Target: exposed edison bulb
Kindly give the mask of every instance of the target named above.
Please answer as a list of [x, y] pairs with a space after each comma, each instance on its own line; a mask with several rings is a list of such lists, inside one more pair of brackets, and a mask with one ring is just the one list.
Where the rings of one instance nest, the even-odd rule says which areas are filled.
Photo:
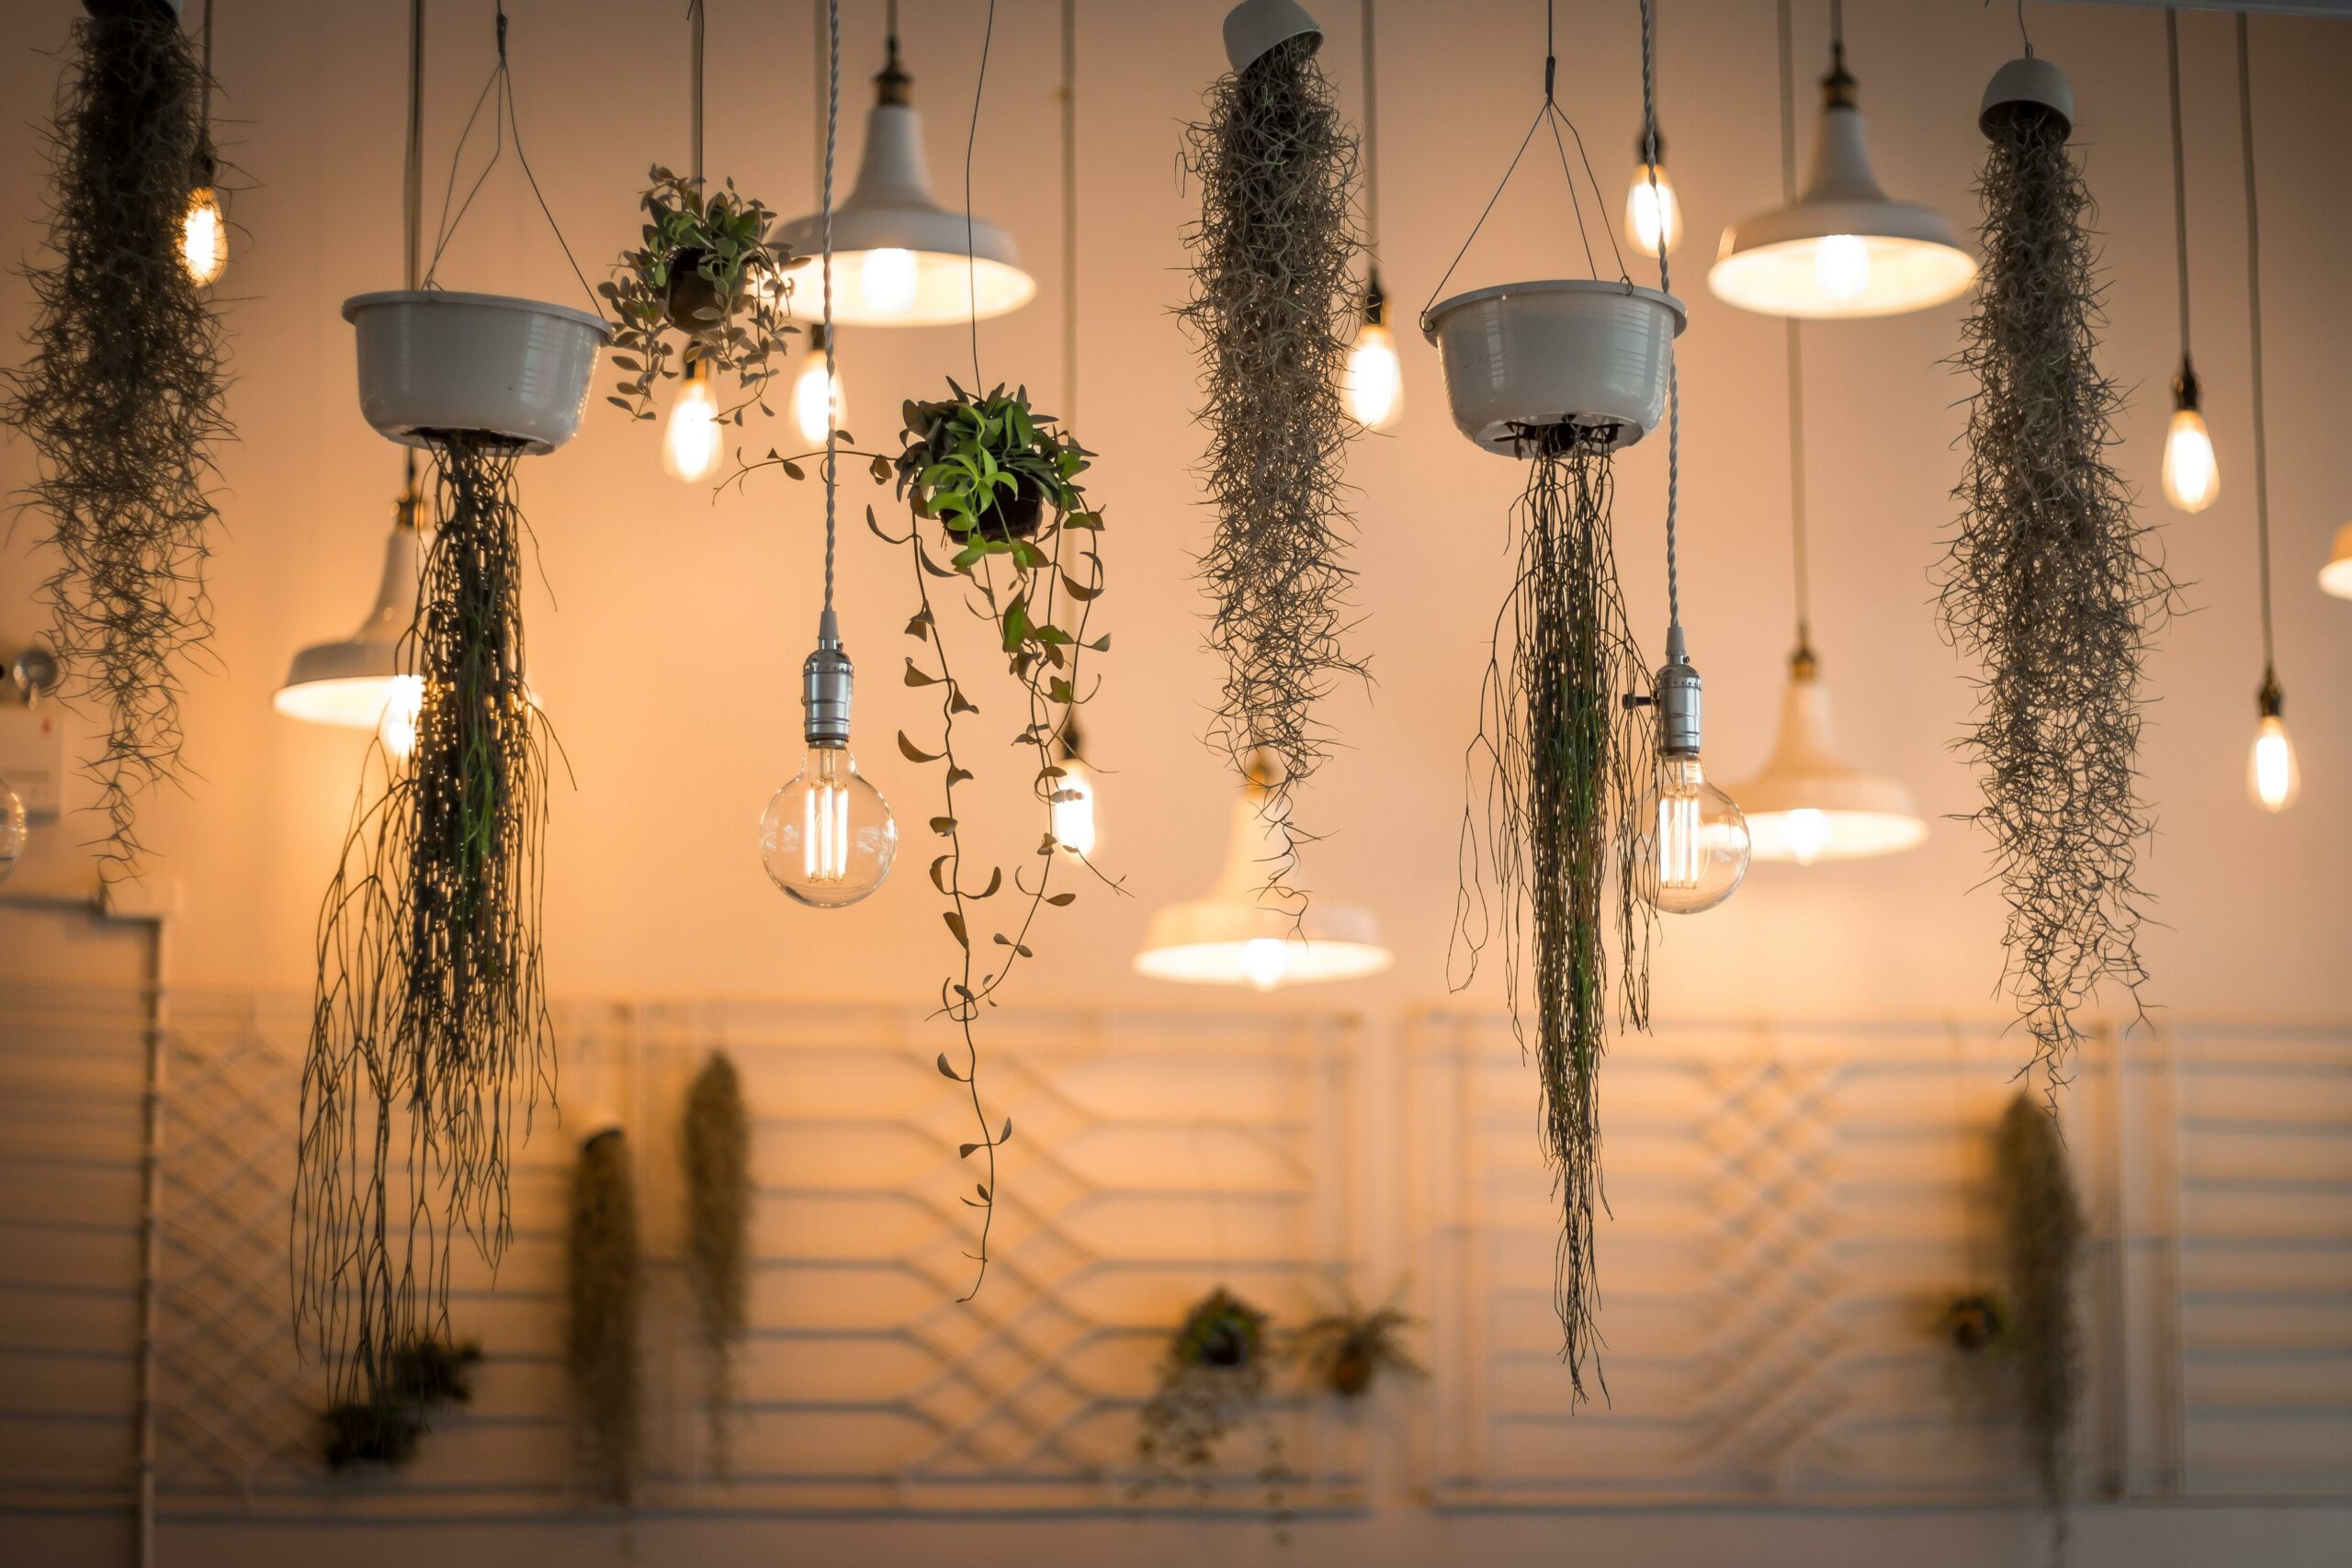
[[1627, 195], [1624, 231], [1628, 240], [1645, 257], [1655, 258], [1658, 254], [1662, 231], [1666, 252], [1670, 255], [1678, 249], [1682, 234], [1682, 224], [1678, 197], [1663, 164], [1655, 167], [1655, 190], [1651, 183], [1652, 164], [1637, 164]]
[[873, 784], [862, 777], [845, 745], [810, 744], [801, 772], [772, 796], [761, 821], [763, 867], [776, 886], [799, 904], [820, 908], [844, 908], [867, 897], [886, 880], [895, 857], [899, 834], [886, 800]]
[[27, 815], [21, 798], [4, 776], [0, 776], [0, 883], [7, 879], [24, 851], [28, 839]]
[[916, 300], [919, 265], [911, 250], [891, 247], [865, 252], [858, 271], [859, 296], [865, 310], [880, 316], [901, 315], [910, 310]]
[[2207, 424], [2195, 408], [2183, 407], [2175, 412], [2167, 433], [2161, 469], [2162, 489], [2169, 503], [2186, 513], [2197, 513], [2208, 507], [2218, 495], [2218, 467]]
[[209, 184], [196, 187], [190, 194], [183, 218], [180, 249], [182, 264], [194, 282], [200, 286], [213, 284], [224, 272], [229, 252], [226, 224], [216, 189]]
[[1346, 361], [1346, 396], [1351, 418], [1367, 429], [1378, 431], [1392, 428], [1401, 417], [1402, 400], [1401, 366], [1392, 330], [1382, 321], [1367, 320], [1361, 325]]
[[1816, 244], [1814, 262], [1815, 287], [1824, 298], [1835, 300], [1849, 300], [1860, 298], [1870, 288], [1871, 265], [1868, 246], [1862, 238], [1849, 234], [1835, 234], [1823, 237]]
[[1238, 959], [1238, 965], [1245, 979], [1257, 991], [1269, 992], [1278, 988], [1289, 974], [1292, 962], [1288, 944], [1283, 938], [1259, 937], [1248, 940], [1243, 945]]
[[1093, 782], [1081, 761], [1073, 755], [1061, 760], [1062, 776], [1057, 781], [1051, 802], [1051, 831], [1057, 844], [1082, 857], [1091, 855], [1097, 845]]
[[392, 687], [378, 723], [379, 739], [394, 760], [405, 763], [414, 750], [421, 721], [424, 694], [424, 679], [416, 673], [401, 673], [392, 677]]
[[2269, 711], [2262, 716], [2249, 759], [2247, 780], [2249, 797], [2256, 806], [2273, 814], [2282, 813], [2294, 805], [2300, 794], [2301, 780], [2299, 764], [2293, 744], [2278, 713]]
[[665, 472], [684, 482], [695, 483], [704, 480], [717, 465], [723, 443], [723, 433], [707, 365], [696, 361], [689, 369], [669, 415], [663, 436], [663, 461]]
[[1667, 755], [1658, 762], [1658, 782], [1645, 795], [1639, 810], [1644, 830], [1641, 857], [1645, 895], [1660, 911], [1694, 914], [1718, 906], [1739, 886], [1750, 862], [1750, 835], [1743, 814], [1730, 797], [1706, 779], [1701, 760], [1696, 754]]
[[791, 404], [797, 428], [804, 442], [812, 446], [822, 445], [827, 438], [829, 408], [833, 429], [847, 423], [838, 372], [821, 327], [811, 329], [810, 343], [792, 389]]

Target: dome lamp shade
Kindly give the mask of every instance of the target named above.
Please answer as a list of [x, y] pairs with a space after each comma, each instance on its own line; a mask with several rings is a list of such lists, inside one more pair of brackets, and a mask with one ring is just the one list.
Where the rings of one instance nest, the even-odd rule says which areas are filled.
[[1907, 788], [1897, 780], [1863, 773], [1841, 761], [1836, 751], [1827, 693], [1811, 652], [1801, 649], [1792, 661], [1777, 745], [1761, 772], [1736, 790], [1748, 825], [1754, 859], [1810, 864], [1818, 861], [1868, 858], [1907, 851], [1924, 841], [1928, 832]]

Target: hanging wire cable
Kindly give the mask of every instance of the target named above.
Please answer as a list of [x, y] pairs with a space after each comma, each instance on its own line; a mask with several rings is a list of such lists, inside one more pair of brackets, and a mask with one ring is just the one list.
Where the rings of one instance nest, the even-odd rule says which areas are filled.
[[407, 101], [407, 132], [404, 156], [403, 199], [405, 288], [413, 291], [423, 287], [422, 246], [424, 54], [425, 29], [425, 0], [412, 0], [410, 24], [410, 67]]
[[2251, 336], [2250, 368], [2254, 444], [2260, 618], [2266, 684], [2275, 684], [2275, 671], [2263, 363], [2259, 230], [2254, 124], [2251, 87], [2249, 34], [2246, 16], [2242, 12], [2236, 16], [2236, 45], [2247, 229], [2248, 291]]
[[[1669, 348], [1668, 389], [1668, 493], [1665, 524], [1667, 578], [1670, 633], [1679, 630], [1678, 537], [1679, 466], [1679, 369]], [[1654, 202], [1657, 198], [1657, 132], [1655, 96], [1655, 0], [1641, 0], [1641, 26], [1645, 159]], [[1664, 224], [1659, 224], [1657, 255], [1660, 293], [1671, 294], [1668, 239]], [[1547, 62], [1547, 89], [1551, 68]]]
[[[979, 365], [977, 273], [971, 178], [978, 124], [992, 39], [996, 0], [989, 0], [964, 162], [963, 192], [967, 232], [967, 310], [973, 364], [974, 393], [979, 395], [984, 386]], [[895, 37], [895, 4], [893, 0], [893, 29]]]
[[2176, 11], [2168, 6], [2165, 13], [2175, 207], [2179, 325], [2182, 355], [2185, 367], [2189, 359], [2191, 314], [2190, 310], [2188, 234], [2186, 208], [2185, 152], [2177, 21]]
[[1372, 271], [1376, 274], [1379, 250], [1379, 162], [1375, 9], [1375, 0], [1363, 0], [1362, 17], [1364, 81], [1364, 111], [1362, 139], [1363, 151], [1366, 223], [1366, 251]]
[[199, 105], [199, 131], [198, 144], [200, 155], [208, 154], [210, 147], [209, 117], [213, 82], [213, 0], [206, 0], [200, 32], [200, 62], [201, 94]]
[[689, 0], [691, 99], [690, 116], [691, 173], [695, 188], [699, 191], [704, 172], [705, 118], [705, 9], [703, 0]]
[[[1792, 316], [1786, 321], [1786, 335], [1793, 580], [1798, 655], [1811, 656], [1809, 627], [1809, 568], [1802, 342], [1800, 321]], [[1782, 194], [1784, 206], [1796, 200], [1796, 171], [1793, 39], [1791, 0], [1778, 0], [1778, 21]]]
[[1074, 429], [1078, 422], [1078, 206], [1079, 197], [1075, 97], [1077, 73], [1075, 0], [1060, 0], [1061, 80], [1058, 95], [1059, 111], [1062, 226], [1061, 243], [1062, 297], [1061, 313], [1063, 394], [1062, 428]]
[[[822, 309], [829, 376], [834, 364], [833, 311], [833, 189], [837, 148], [840, 86], [840, 29], [838, 0], [826, 0], [828, 75], [823, 161], [820, 197], [822, 251], [820, 265]], [[823, 624], [830, 627], [833, 621], [836, 535], [838, 397], [828, 396], [826, 402], [826, 442], [823, 475], [825, 503], [825, 549], [823, 581]], [[896, 36], [896, 0], [890, 11], [891, 37]]]

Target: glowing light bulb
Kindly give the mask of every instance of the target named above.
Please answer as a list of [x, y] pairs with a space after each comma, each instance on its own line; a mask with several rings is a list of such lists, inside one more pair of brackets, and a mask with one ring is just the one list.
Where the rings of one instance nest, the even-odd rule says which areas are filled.
[[919, 265], [911, 250], [892, 247], [865, 252], [858, 272], [859, 296], [865, 309], [876, 315], [892, 316], [909, 313], [916, 300]]
[[1794, 862], [1804, 866], [1814, 864], [1829, 846], [1834, 837], [1834, 827], [1826, 812], [1815, 808], [1801, 807], [1785, 813], [1781, 829], [1782, 840]]
[[803, 441], [812, 446], [822, 445], [827, 437], [829, 405], [834, 429], [847, 423], [839, 375], [833, 364], [823, 330], [820, 325], [810, 330], [810, 343], [792, 389], [791, 403], [795, 423]]
[[2162, 489], [2169, 503], [2186, 513], [2198, 513], [2211, 504], [2218, 494], [2218, 468], [2211, 436], [2202, 416], [2195, 408], [2181, 408], [2173, 415], [2165, 441], [2161, 471]]
[[424, 697], [424, 678], [412, 672], [393, 676], [391, 690], [378, 723], [379, 737], [388, 751], [397, 761], [405, 762], [413, 753], [417, 740]]
[[1660, 758], [1657, 783], [1645, 795], [1639, 810], [1645, 834], [1640, 854], [1645, 895], [1663, 913], [1696, 913], [1718, 906], [1738, 887], [1750, 863], [1750, 836], [1743, 815], [1728, 795], [1707, 780], [1697, 754], [1669, 755]]
[[695, 483], [705, 479], [716, 466], [723, 446], [723, 434], [707, 366], [697, 363], [689, 369], [668, 418], [663, 437], [664, 471], [684, 482]]
[[2249, 797], [2255, 805], [2272, 814], [2282, 813], [2294, 805], [2300, 794], [2301, 780], [2299, 764], [2293, 744], [2278, 713], [2269, 711], [2262, 716], [2249, 759], [2247, 781]]
[[899, 835], [886, 799], [873, 784], [862, 777], [845, 744], [810, 744], [801, 772], [772, 796], [762, 818], [762, 849], [764, 870], [777, 887], [799, 904], [820, 908], [842, 908], [857, 902], [874, 892], [888, 875], [895, 855]]
[[1351, 416], [1365, 428], [1377, 431], [1393, 427], [1401, 416], [1402, 400], [1401, 365], [1391, 329], [1383, 321], [1369, 319], [1361, 326], [1347, 357], [1345, 375], [1345, 390]]
[[24, 851], [28, 840], [27, 815], [21, 798], [5, 777], [0, 777], [0, 883], [7, 879]]
[[1092, 854], [1097, 845], [1093, 784], [1082, 762], [1073, 756], [1064, 758], [1058, 765], [1064, 771], [1056, 784], [1051, 803], [1051, 830], [1058, 845], [1082, 857]]
[[1288, 975], [1291, 964], [1287, 942], [1283, 939], [1261, 937], [1250, 939], [1244, 943], [1238, 960], [1238, 965], [1245, 978], [1253, 988], [1264, 993], [1278, 988]]
[[1871, 265], [1868, 246], [1864, 239], [1849, 234], [1835, 234], [1823, 237], [1815, 247], [1814, 268], [1815, 286], [1822, 297], [1835, 300], [1849, 300], [1860, 298], [1870, 289]]
[[1666, 252], [1670, 255], [1678, 249], [1682, 234], [1682, 222], [1677, 195], [1662, 164], [1656, 168], [1656, 188], [1651, 188], [1651, 166], [1645, 164], [1636, 165], [1627, 197], [1623, 229], [1629, 242], [1645, 257], [1655, 258], [1658, 253], [1662, 228]]
[[202, 287], [215, 282], [225, 270], [229, 249], [225, 220], [216, 189], [208, 184], [192, 190], [184, 214], [180, 247], [182, 264], [194, 282]]

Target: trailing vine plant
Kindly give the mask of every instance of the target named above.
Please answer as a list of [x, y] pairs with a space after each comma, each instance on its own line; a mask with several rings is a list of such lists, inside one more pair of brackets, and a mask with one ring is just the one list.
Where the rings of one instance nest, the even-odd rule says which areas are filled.
[[764, 400], [767, 384], [780, 370], [773, 362], [795, 329], [786, 318], [790, 290], [783, 274], [790, 257], [769, 235], [776, 216], [761, 202], [738, 195], [731, 180], [706, 197], [701, 178], [654, 166], [640, 205], [647, 217], [640, 245], [622, 253], [611, 280], [597, 287], [618, 318], [610, 363], [624, 374], [608, 400], [641, 421], [650, 421], [657, 382], [684, 374], [735, 376], [741, 395], [718, 415], [740, 426], [749, 406], [772, 413]]
[[1268, 1314], [1221, 1286], [1193, 1305], [1169, 1341], [1159, 1369], [1159, 1387], [1141, 1410], [1136, 1455], [1142, 1469], [1132, 1493], [1139, 1498], [1168, 1480], [1188, 1477], [1198, 1492], [1208, 1492], [1227, 1438], [1238, 1428], [1255, 1427], [1262, 1446], [1258, 1478], [1267, 1490], [1268, 1510], [1283, 1524], [1285, 1491], [1294, 1480], [1280, 1433], [1264, 1416], [1263, 1407], [1275, 1352]]
[[568, 1315], [565, 1364], [571, 1394], [573, 1429], [579, 1472], [594, 1497], [625, 1506], [634, 1495], [641, 1445], [638, 1350], [640, 1258], [633, 1179], [626, 1137], [615, 1128], [593, 1134], [582, 1144], [575, 1169], [567, 1245]]
[[702, 1359], [709, 1435], [718, 1472], [725, 1473], [730, 1450], [729, 1419], [735, 1391], [735, 1358], [747, 1324], [748, 1239], [751, 1212], [750, 1122], [738, 1071], [727, 1054], [714, 1052], [688, 1088], [680, 1142], [685, 1178], [685, 1275], [694, 1300], [697, 1345]]
[[1594, 1229], [1606, 1201], [1600, 1178], [1598, 1076], [1612, 1011], [1632, 1028], [1647, 1027], [1650, 904], [1639, 895], [1640, 799], [1656, 776], [1656, 727], [1648, 713], [1627, 701], [1651, 690], [1646, 663], [1629, 627], [1616, 569], [1611, 531], [1613, 427], [1567, 424], [1521, 432], [1520, 453], [1531, 465], [1514, 515], [1521, 542], [1514, 582], [1495, 624], [1492, 655], [1481, 685], [1479, 729], [1465, 756], [1468, 798], [1461, 832], [1453, 951], [1464, 960], [1455, 988], [1467, 985], [1490, 941], [1500, 944], [1514, 1036], [1536, 1059], [1541, 1088], [1540, 1130], [1565, 1223], [1555, 1256], [1555, 1299], [1576, 1401], [1585, 1400], [1584, 1362], [1600, 1348]]
[[413, 746], [402, 762], [378, 742], [318, 925], [319, 983], [302, 1081], [293, 1227], [296, 1328], [325, 1362], [339, 1403], [378, 1404], [398, 1348], [447, 1331], [451, 1244], [459, 1232], [494, 1266], [513, 1234], [507, 1188], [516, 1126], [553, 1088], [554, 1050], [540, 941], [549, 734], [524, 681], [522, 519], [513, 483], [520, 446], [491, 436], [443, 434], [431, 440], [438, 525], [422, 570], [416, 620], [401, 645], [400, 666], [423, 693]]
[[[1344, 560], [1351, 529], [1342, 469], [1346, 446], [1359, 429], [1345, 409], [1341, 374], [1355, 321], [1357, 133], [1340, 115], [1336, 92], [1315, 58], [1319, 32], [1288, 39], [1209, 88], [1206, 118], [1187, 128], [1183, 166], [1201, 184], [1202, 217], [1186, 236], [1193, 256], [1191, 296], [1180, 312], [1198, 341], [1205, 400], [1198, 417], [1209, 434], [1203, 477], [1216, 523], [1199, 570], [1213, 604], [1207, 642], [1227, 671], [1209, 735], [1244, 777], [1261, 747], [1282, 761], [1265, 810], [1286, 823], [1294, 845], [1311, 840], [1291, 809], [1293, 793], [1314, 775], [1330, 744], [1315, 707], [1342, 676], [1364, 676], [1365, 664], [1345, 651], [1353, 570]], [[1304, 892], [1289, 885], [1295, 850], [1268, 870], [1267, 896], [1303, 909]]]
[[57, 562], [43, 588], [70, 697], [100, 708], [100, 739], [84, 768], [98, 787], [100, 874], [111, 882], [141, 869], [136, 802], [155, 783], [183, 778], [180, 681], [186, 660], [202, 654], [212, 633], [205, 572], [216, 508], [207, 491], [214, 445], [232, 434], [223, 407], [227, 379], [221, 322], [182, 260], [183, 224], [200, 159], [209, 157], [203, 127], [208, 77], [173, 7], [158, 3], [101, 6], [72, 24], [70, 61], [48, 129], [54, 194], [44, 257], [25, 271], [37, 304], [27, 362], [0, 373], [0, 419], [28, 434], [40, 463], [23, 502], [43, 514]]
[[2072, 1440], [2083, 1392], [2084, 1371], [2077, 1291], [2086, 1224], [2056, 1118], [2038, 1097], [2021, 1092], [2008, 1105], [1998, 1126], [1996, 1173], [2007, 1272], [2007, 1314], [2001, 1338], [2015, 1369], [2028, 1461], [2050, 1526], [2053, 1557], [2063, 1558], [2066, 1543]]
[[2146, 896], [2137, 883], [2137, 859], [2151, 819], [2136, 771], [2143, 701], [2139, 683], [2154, 629], [2174, 606], [2177, 592], [2133, 511], [2130, 490], [2109, 458], [2124, 395], [2097, 365], [2104, 292], [2092, 236], [2093, 201], [2067, 143], [2067, 120], [2040, 104], [2006, 104], [1986, 111], [1989, 149], [1980, 176], [1982, 273], [1954, 367], [1973, 378], [1957, 525], [1942, 570], [1939, 606], [1946, 639], [1984, 664], [1973, 722], [1955, 746], [1972, 760], [1984, 783], [1984, 805], [1968, 817], [1991, 840], [1993, 869], [2007, 902], [2005, 983], [2034, 1043], [2030, 1064], [2053, 1097], [2080, 1037], [2075, 1011], [2103, 982], [2120, 987], [2136, 1010], [2145, 974], [2136, 938]]

